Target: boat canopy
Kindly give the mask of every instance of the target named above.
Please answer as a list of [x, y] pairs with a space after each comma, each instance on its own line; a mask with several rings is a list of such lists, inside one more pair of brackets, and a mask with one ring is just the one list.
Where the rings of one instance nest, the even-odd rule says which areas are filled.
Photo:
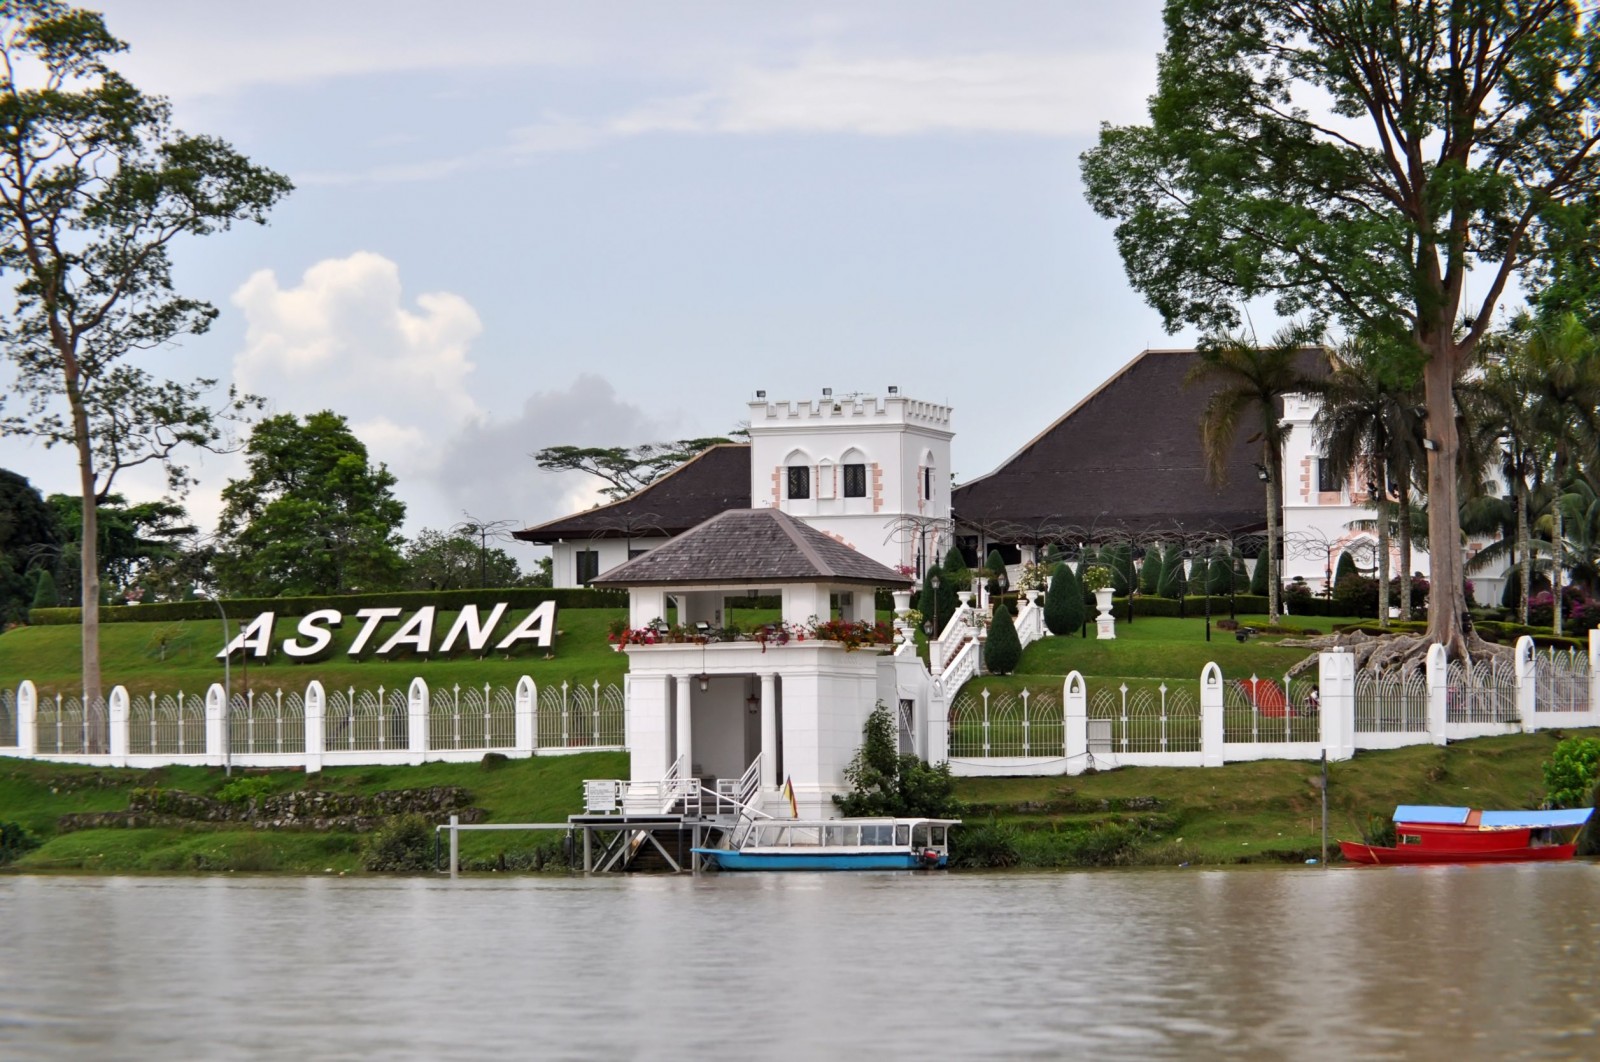
[[1407, 823], [1449, 825], [1464, 825], [1473, 810], [1465, 807], [1426, 806], [1421, 805], [1399, 805], [1394, 812], [1393, 821]]
[[1557, 828], [1583, 826], [1592, 814], [1593, 808], [1577, 809], [1556, 809], [1536, 811], [1483, 811], [1480, 824], [1486, 828], [1525, 827], [1530, 828]]
[[[1592, 815], [1593, 808], [1569, 809], [1495, 811], [1482, 811], [1477, 824], [1483, 828], [1567, 828], [1584, 825]], [[1400, 823], [1443, 825], [1466, 825], [1473, 812], [1471, 808], [1416, 805], [1400, 805], [1395, 809], [1393, 821]]]

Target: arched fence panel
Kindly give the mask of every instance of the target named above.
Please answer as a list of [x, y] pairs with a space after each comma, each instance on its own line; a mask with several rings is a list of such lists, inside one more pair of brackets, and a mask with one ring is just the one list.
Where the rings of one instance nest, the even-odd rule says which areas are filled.
[[1453, 723], [1490, 723], [1503, 724], [1519, 722], [1516, 679], [1513, 667], [1508, 662], [1496, 658], [1476, 661], [1469, 671], [1460, 661], [1451, 660], [1446, 675], [1446, 720]]
[[1141, 753], [1194, 752], [1201, 750], [1201, 727], [1199, 706], [1195, 690], [1187, 682], [1128, 685], [1123, 681], [1114, 687], [1101, 686], [1089, 695], [1087, 706], [1089, 745], [1091, 752]]
[[109, 717], [105, 697], [96, 697], [86, 706], [83, 699], [76, 695], [69, 696], [59, 694], [39, 697], [35, 725], [36, 751], [41, 754], [72, 755], [102, 754], [109, 752]]
[[0, 747], [14, 747], [19, 745], [18, 717], [15, 691], [8, 688], [0, 689]]
[[1406, 668], [1364, 669], [1355, 673], [1355, 720], [1354, 729], [1356, 733], [1425, 733], [1428, 729], [1428, 710], [1429, 698], [1425, 671], [1417, 666]]
[[1282, 679], [1262, 678], [1253, 675], [1247, 679], [1233, 679], [1225, 682], [1223, 692], [1223, 734], [1225, 742], [1260, 744], [1314, 742], [1320, 739], [1320, 712], [1312, 692], [1315, 688], [1315, 678]]
[[202, 755], [206, 753], [206, 721], [204, 697], [180, 693], [162, 696], [152, 692], [131, 699], [129, 707], [128, 751], [132, 754], [147, 755]]
[[1590, 661], [1588, 653], [1578, 649], [1560, 650], [1545, 649], [1536, 651], [1534, 658], [1535, 689], [1534, 712], [1588, 712], [1590, 708]]
[[977, 759], [1009, 757], [1056, 758], [1065, 756], [1065, 722], [1060, 694], [1053, 689], [994, 690], [987, 688], [975, 691], [967, 687], [958, 694], [950, 709], [950, 756]]
[[515, 744], [515, 694], [508, 688], [494, 688], [487, 683], [482, 686], [440, 688], [430, 691], [429, 748], [433, 750], [467, 750], [512, 748]]
[[535, 723], [536, 743], [539, 748], [620, 747], [625, 746], [625, 702], [621, 687], [614, 683], [605, 685], [594, 681], [588, 684], [571, 684], [563, 681], [560, 686], [548, 685], [540, 689]]
[[375, 691], [350, 689], [329, 692], [324, 723], [324, 747], [326, 752], [355, 751], [405, 751], [409, 746], [408, 698], [405, 689], [387, 690], [381, 686]]
[[304, 699], [301, 693], [279, 689], [259, 692], [252, 690], [234, 694], [230, 706], [227, 743], [231, 752], [238, 755], [300, 753], [305, 752], [305, 726]]

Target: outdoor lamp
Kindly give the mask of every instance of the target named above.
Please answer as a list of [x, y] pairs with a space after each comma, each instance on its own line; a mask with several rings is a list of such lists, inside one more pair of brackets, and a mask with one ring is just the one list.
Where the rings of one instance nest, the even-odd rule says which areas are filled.
[[1259, 463], [1255, 465], [1257, 472], [1258, 479], [1263, 482], [1270, 482], [1270, 472], [1266, 466]]
[[700, 691], [704, 692], [708, 690], [710, 676], [703, 672], [697, 678], [698, 686]]

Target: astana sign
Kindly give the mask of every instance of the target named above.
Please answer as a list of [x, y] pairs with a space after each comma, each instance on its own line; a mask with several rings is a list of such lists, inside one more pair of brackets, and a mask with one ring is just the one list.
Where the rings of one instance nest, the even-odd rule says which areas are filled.
[[[436, 606], [423, 606], [406, 618], [399, 628], [372, 652], [383, 657], [405, 648], [423, 656], [450, 652], [460, 641], [469, 651], [484, 652], [508, 606], [503, 602], [494, 605], [485, 618], [474, 603], [464, 606], [446, 634], [434, 645]], [[300, 619], [294, 636], [284, 638], [278, 647], [286, 656], [297, 659], [313, 657], [327, 649], [333, 638], [332, 631], [346, 621], [340, 610], [331, 608], [312, 611]], [[550, 648], [555, 631], [556, 603], [548, 600], [533, 608], [520, 623], [492, 647], [496, 650], [505, 650], [520, 642], [531, 641], [540, 647]], [[276, 619], [275, 611], [258, 614], [216, 657], [221, 658], [239, 652], [266, 659], [271, 653]], [[354, 615], [363, 625], [347, 651], [352, 656], [361, 654], [375, 637], [381, 625], [405, 615], [401, 607], [374, 607], [357, 610]]]

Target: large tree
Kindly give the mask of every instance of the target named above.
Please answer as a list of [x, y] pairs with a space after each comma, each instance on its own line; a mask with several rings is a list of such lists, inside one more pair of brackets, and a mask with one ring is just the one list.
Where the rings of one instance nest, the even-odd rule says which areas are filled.
[[1175, 328], [1188, 323], [1216, 331], [1237, 327], [1243, 301], [1271, 296], [1281, 316], [1333, 317], [1351, 331], [1368, 327], [1388, 334], [1423, 381], [1428, 415], [1428, 492], [1433, 583], [1427, 637], [1464, 656], [1462, 557], [1450, 545], [1459, 540], [1457, 473], [1459, 441], [1452, 400], [1452, 384], [1488, 328], [1509, 284], [1565, 233], [1574, 215], [1593, 217], [1600, 176], [1593, 102], [1600, 91], [1600, 54], [1593, 21], [1567, 0], [1457, 0], [1451, 3], [1386, 0], [1167, 0], [1166, 41], [1148, 125], [1106, 128], [1082, 162], [1089, 198], [1098, 213], [1118, 221], [1116, 238], [1132, 282]]
[[23, 619], [34, 596], [39, 571], [49, 571], [59, 552], [63, 536], [57, 512], [24, 477], [8, 470], [0, 469], [0, 626]]
[[[5, 419], [4, 431], [28, 433], [76, 450], [81, 497], [104, 499], [119, 468], [147, 462], [166, 463], [175, 482], [183, 482], [183, 471], [170, 465], [175, 447], [185, 444], [213, 445], [221, 441], [217, 412], [202, 399], [211, 382], [164, 383], [124, 358], [165, 346], [177, 337], [204, 332], [217, 312], [209, 304], [177, 294], [172, 288], [169, 249], [180, 236], [216, 233], [237, 221], [264, 222], [267, 210], [291, 189], [288, 179], [252, 163], [221, 140], [175, 131], [165, 99], [144, 95], [106, 64], [126, 46], [107, 31], [100, 15], [47, 0], [9, 0], [0, 7], [0, 267], [14, 291], [0, 326], [0, 345], [16, 370], [15, 389], [25, 397], [25, 411]], [[97, 505], [82, 505], [81, 553], [83, 685], [91, 704], [99, 697]], [[236, 411], [231, 395], [219, 412]]]
[[405, 568], [398, 531], [406, 508], [391, 492], [396, 480], [383, 464], [371, 466], [366, 449], [341, 416], [325, 410], [300, 419], [290, 413], [266, 418], [256, 425], [245, 448], [249, 474], [224, 487], [215, 565], [220, 584], [231, 594], [247, 596], [298, 595], [384, 590], [400, 585]]

